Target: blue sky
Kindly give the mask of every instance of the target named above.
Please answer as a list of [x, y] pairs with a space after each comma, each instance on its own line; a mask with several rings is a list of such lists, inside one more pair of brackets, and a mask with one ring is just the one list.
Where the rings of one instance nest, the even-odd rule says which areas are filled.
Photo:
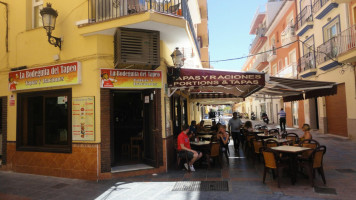
[[[250, 26], [252, 20], [259, 6], [263, 6], [267, 0], [208, 0], [208, 17], [209, 39], [210, 45], [209, 43], [210, 61], [225, 59], [234, 58], [248, 55], [250, 43], [252, 43], [254, 36], [249, 34]], [[211, 64], [215, 69], [234, 70], [240, 71], [246, 59], [239, 60], [222, 62], [211, 62]]]

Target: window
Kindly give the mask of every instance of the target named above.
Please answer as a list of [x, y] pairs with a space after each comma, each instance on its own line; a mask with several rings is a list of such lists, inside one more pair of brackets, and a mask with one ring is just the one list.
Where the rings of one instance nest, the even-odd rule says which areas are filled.
[[273, 65], [272, 70], [273, 75], [276, 75], [277, 73], [277, 65], [275, 65], [277, 64]]
[[17, 144], [18, 150], [42, 151], [55, 152], [71, 152], [71, 135], [72, 131], [71, 126], [71, 89], [67, 89], [65, 90], [59, 90], [36, 92], [18, 94], [18, 108], [17, 131]]
[[340, 31], [340, 21], [339, 17], [336, 17], [326, 25], [323, 27], [324, 41], [325, 42], [338, 35]]
[[40, 11], [43, 7], [43, 0], [32, 0], [32, 22], [33, 20], [32, 28], [36, 28], [44, 26], [42, 24], [42, 18], [40, 14]]

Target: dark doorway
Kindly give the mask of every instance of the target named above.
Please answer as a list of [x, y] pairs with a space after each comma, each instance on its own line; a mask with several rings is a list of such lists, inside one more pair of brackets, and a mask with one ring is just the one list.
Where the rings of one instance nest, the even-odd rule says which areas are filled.
[[2, 131], [3, 126], [2, 128], [3, 121], [2, 116], [3, 118], [2, 102], [2, 98], [0, 96], [0, 164], [1, 166], [2, 153], [3, 155], [2, 150], [2, 145], [3, 141], [2, 143], [3, 137], [3, 129]]
[[113, 98], [112, 112], [113, 120], [113, 130], [111, 138], [112, 144], [111, 148], [112, 156], [112, 166], [122, 165], [135, 164], [141, 162], [142, 154], [144, 148], [143, 137], [143, 128], [144, 124], [143, 119], [143, 97], [141, 91], [119, 91], [121, 92], [113, 91]]

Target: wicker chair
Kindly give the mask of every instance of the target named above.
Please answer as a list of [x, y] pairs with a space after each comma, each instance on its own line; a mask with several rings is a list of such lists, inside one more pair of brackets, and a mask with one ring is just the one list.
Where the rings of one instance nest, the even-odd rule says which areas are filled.
[[208, 168], [210, 168], [210, 158], [213, 158], [215, 162], [216, 159], [218, 159], [220, 166], [221, 168], [222, 166], [222, 162], [220, 151], [220, 143], [211, 143], [210, 146], [210, 151], [207, 155], [206, 153], [206, 156], [208, 164]]
[[278, 129], [270, 129], [269, 132], [269, 134], [276, 134], [277, 132], [278, 136], [280, 134]]
[[248, 133], [246, 134], [245, 147], [245, 152], [248, 153], [253, 152], [253, 146], [251, 142], [252, 139], [256, 139], [256, 135], [252, 133]]
[[314, 150], [315, 149], [320, 146], [319, 142], [315, 141], [317, 140], [310, 139], [306, 139], [304, 140], [299, 142], [298, 146], [304, 147], [311, 148], [310, 150], [306, 151], [305, 151], [297, 158], [301, 161], [306, 160], [308, 160], [310, 156]]
[[277, 153], [271, 149], [267, 147], [262, 147], [260, 150], [261, 154], [263, 155], [264, 161], [264, 170], [263, 179], [263, 183], [265, 183], [266, 174], [268, 169], [274, 170], [276, 171], [276, 173], [278, 181], [278, 187], [280, 187], [280, 177], [279, 172], [281, 168], [284, 168], [289, 166], [281, 161]]
[[[260, 157], [261, 153], [260, 152], [260, 148], [264, 147], [263, 146], [263, 142], [260, 140], [258, 140], [254, 138], [252, 139], [251, 140], [251, 144], [253, 148], [253, 152], [255, 156], [256, 157], [257, 157], [260, 162]], [[253, 161], [255, 162], [255, 158]]]
[[299, 136], [295, 133], [288, 133], [288, 135], [287, 133], [285, 137], [287, 140], [291, 140], [292, 141], [292, 145], [297, 144], [298, 144], [299, 140]]
[[272, 139], [267, 139], [269, 140], [264, 141], [264, 146], [267, 147], [271, 148], [272, 147], [277, 147], [278, 146], [278, 142]]
[[326, 152], [326, 146], [322, 146], [324, 145], [317, 147], [310, 155], [308, 160], [303, 160], [300, 164], [301, 167], [306, 169], [309, 175], [310, 181], [311, 181], [311, 185], [312, 187], [314, 186], [315, 170], [316, 168], [322, 177], [323, 183], [326, 184], [326, 182], [323, 167], [323, 157]]

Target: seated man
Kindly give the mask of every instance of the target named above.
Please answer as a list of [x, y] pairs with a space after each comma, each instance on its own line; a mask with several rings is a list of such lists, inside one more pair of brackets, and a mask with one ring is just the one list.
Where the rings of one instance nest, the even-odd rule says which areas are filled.
[[186, 123], [184, 126], [183, 124], [183, 131], [178, 135], [177, 144], [178, 142], [177, 148], [179, 152], [179, 156], [183, 158], [185, 158], [186, 152], [189, 162], [189, 166], [188, 165], [188, 163], [183, 164], [188, 171], [188, 167], [189, 167], [191, 171], [195, 171], [195, 170], [193, 166], [194, 162], [202, 157], [202, 153], [198, 151], [192, 150], [190, 146], [189, 138], [187, 134], [189, 133], [189, 127]]

